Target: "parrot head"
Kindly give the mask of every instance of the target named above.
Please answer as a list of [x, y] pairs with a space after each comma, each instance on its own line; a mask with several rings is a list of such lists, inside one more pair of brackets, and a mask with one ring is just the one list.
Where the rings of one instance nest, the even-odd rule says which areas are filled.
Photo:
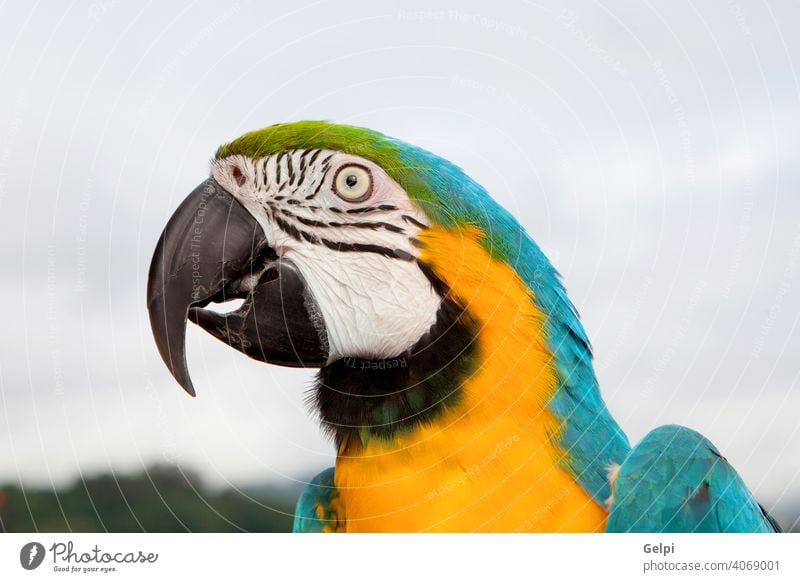
[[[535, 304], [560, 323], [546, 335], [558, 339], [566, 334], [585, 343], [583, 332], [554, 269], [513, 217], [455, 165], [427, 151], [364, 128], [309, 121], [271, 126], [245, 135], [219, 148], [212, 162], [210, 176], [187, 197], [168, 222], [155, 250], [149, 273], [147, 299], [151, 325], [160, 355], [177, 381], [191, 396], [195, 394], [186, 363], [185, 336], [187, 319], [248, 356], [272, 364], [320, 369], [317, 399], [324, 420], [331, 425], [389, 427], [407, 418], [422, 419], [458, 401], [460, 381], [478, 367], [476, 338], [497, 299], [507, 292], [510, 282], [491, 265], [499, 264], [520, 283], [520, 303]], [[243, 299], [239, 309], [223, 314], [208, 309], [208, 304]], [[489, 289], [485, 305], [474, 310], [476, 288]], [[538, 311], [514, 307], [518, 314], [536, 319]]]

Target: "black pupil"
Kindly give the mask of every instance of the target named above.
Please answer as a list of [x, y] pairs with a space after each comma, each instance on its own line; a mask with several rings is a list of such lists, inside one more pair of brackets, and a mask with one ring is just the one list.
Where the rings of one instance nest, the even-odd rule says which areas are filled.
[[357, 176], [353, 174], [350, 174], [346, 176], [345, 181], [346, 185], [351, 188], [355, 186], [357, 184], [358, 180]]

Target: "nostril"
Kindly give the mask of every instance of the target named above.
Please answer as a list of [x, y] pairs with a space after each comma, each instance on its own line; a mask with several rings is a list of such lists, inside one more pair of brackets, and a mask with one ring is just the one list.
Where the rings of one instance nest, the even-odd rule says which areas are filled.
[[231, 165], [231, 174], [234, 180], [238, 186], [243, 186], [246, 180], [246, 179], [241, 169], [236, 165]]

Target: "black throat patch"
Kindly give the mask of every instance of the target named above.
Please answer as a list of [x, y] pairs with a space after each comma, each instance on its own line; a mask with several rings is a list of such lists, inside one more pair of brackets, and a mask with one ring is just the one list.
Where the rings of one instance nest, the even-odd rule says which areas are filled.
[[443, 298], [435, 322], [424, 336], [410, 349], [396, 357], [382, 360], [347, 358], [336, 361], [319, 371], [313, 396], [324, 428], [334, 436], [337, 446], [356, 437], [363, 443], [374, 438], [389, 440], [399, 432], [409, 431], [422, 423], [431, 421], [449, 408], [457, 404], [461, 396], [461, 385], [474, 369], [476, 346], [476, 326], [464, 309], [451, 299], [447, 287], [427, 269], [420, 265]]

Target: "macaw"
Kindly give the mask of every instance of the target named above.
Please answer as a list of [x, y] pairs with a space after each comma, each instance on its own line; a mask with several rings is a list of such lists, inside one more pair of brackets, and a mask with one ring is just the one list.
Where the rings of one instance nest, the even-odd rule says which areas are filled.
[[[150, 264], [147, 297], [151, 326], [161, 356], [179, 385], [194, 396], [185, 355], [186, 319], [250, 357], [271, 364], [319, 369], [311, 396], [324, 428], [336, 444], [336, 462], [307, 485], [298, 502], [293, 529], [303, 532], [456, 531], [549, 532], [771, 532], [779, 529], [718, 450], [700, 434], [681, 426], [658, 427], [633, 448], [599, 394], [588, 337], [554, 267], [517, 221], [456, 165], [427, 151], [368, 129], [315, 121], [274, 125], [242, 136], [219, 148], [211, 163], [210, 177], [188, 196], [167, 223]], [[222, 315], [205, 307], [234, 299], [244, 300], [238, 310]]]

